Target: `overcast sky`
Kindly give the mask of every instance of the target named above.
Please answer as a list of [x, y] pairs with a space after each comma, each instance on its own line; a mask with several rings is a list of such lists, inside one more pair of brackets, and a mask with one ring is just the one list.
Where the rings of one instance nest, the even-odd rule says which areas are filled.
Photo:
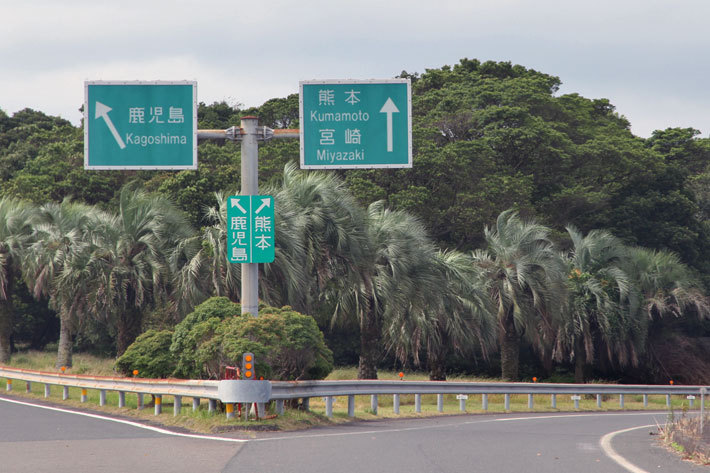
[[197, 80], [199, 101], [209, 103], [222, 100], [251, 107], [298, 91], [298, 80], [391, 78], [404, 70], [414, 73], [457, 63], [462, 57], [511, 62], [560, 77], [563, 83], [560, 94], [576, 92], [588, 98], [608, 98], [629, 121], [635, 134], [647, 138], [653, 130], [679, 126], [698, 128], [704, 137], [710, 133], [710, 94], [708, 90], [710, 39], [707, 28], [710, 6], [708, 0], [600, 0], [592, 1], [455, 0], [300, 0], [296, 1], [182, 0], [0, 0], [0, 109], [10, 114], [27, 107], [79, 123], [84, 80]]

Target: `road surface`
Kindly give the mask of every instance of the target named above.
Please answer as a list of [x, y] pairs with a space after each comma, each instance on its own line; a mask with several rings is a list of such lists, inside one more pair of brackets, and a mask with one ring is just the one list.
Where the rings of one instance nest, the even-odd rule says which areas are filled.
[[198, 436], [169, 432], [123, 420], [113, 421], [83, 412], [78, 414], [57, 407], [0, 396], [0, 471], [9, 473], [146, 472], [211, 472], [376, 473], [488, 472], [503, 473], [622, 473], [667, 472], [680, 473], [709, 472], [708, 468], [681, 461], [656, 445], [655, 424], [665, 422], [665, 413], [637, 413], [465, 415], [355, 423], [297, 432], [260, 434], [236, 433], [217, 436]]

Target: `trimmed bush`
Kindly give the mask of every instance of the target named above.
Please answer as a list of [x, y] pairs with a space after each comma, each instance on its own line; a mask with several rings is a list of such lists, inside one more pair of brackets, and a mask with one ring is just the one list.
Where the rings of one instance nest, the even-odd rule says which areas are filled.
[[173, 332], [169, 330], [148, 330], [137, 338], [134, 343], [130, 345], [123, 355], [117, 360], [115, 365], [117, 370], [124, 375], [132, 375], [133, 370], [138, 370], [138, 376], [146, 378], [165, 378], [171, 375], [175, 368], [175, 363], [170, 352], [170, 348], [173, 337]]

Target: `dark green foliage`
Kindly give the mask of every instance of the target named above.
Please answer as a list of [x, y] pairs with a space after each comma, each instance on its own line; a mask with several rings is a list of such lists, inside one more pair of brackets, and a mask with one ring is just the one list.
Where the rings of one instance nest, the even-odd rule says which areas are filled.
[[332, 352], [326, 347], [321, 333], [312, 317], [298, 313], [287, 307], [280, 309], [261, 304], [258, 318], [240, 315], [240, 306], [223, 298], [211, 298], [199, 306], [176, 327], [170, 351], [177, 362], [175, 373], [178, 377], [197, 378], [220, 378], [225, 366], [239, 366], [243, 352], [251, 352], [255, 354], [257, 376], [278, 380], [309, 379], [323, 379], [333, 368]]
[[131, 376], [134, 370], [138, 370], [138, 377], [149, 378], [165, 378], [171, 375], [175, 368], [175, 362], [170, 350], [173, 336], [173, 332], [169, 330], [156, 331], [151, 329], [140, 335], [135, 341], [116, 362], [116, 369], [124, 375]]

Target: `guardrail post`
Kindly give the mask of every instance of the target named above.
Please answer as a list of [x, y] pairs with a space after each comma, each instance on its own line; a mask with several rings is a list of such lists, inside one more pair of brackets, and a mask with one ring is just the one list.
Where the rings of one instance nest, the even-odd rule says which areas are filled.
[[11, 379], [7, 379], [6, 382], [6, 391], [12, 391], [12, 381]]
[[100, 390], [100, 406], [104, 406], [106, 403], [106, 390]]
[[557, 396], [556, 394], [552, 394], [551, 397], [551, 407], [552, 409], [556, 409], [557, 407]]
[[415, 394], [415, 412], [417, 413], [421, 413], [422, 395], [420, 394]]
[[275, 402], [276, 407], [276, 411], [277, 415], [283, 415], [284, 413], [284, 400], [282, 399], [277, 399]]
[[326, 408], [326, 415], [329, 419], [333, 417], [333, 403], [334, 397], [332, 396], [328, 396], [325, 398]]
[[198, 397], [193, 397], [192, 400], [192, 411], [194, 412], [198, 410], [200, 405], [200, 398]]
[[310, 398], [306, 398], [303, 398], [303, 402], [302, 404], [303, 408], [305, 411], [309, 411], [310, 409]]
[[695, 396], [691, 395], [690, 394], [687, 398], [689, 401], [689, 408], [691, 408], [691, 410], [694, 406], [694, 402]]
[[216, 400], [214, 399], [209, 399], [208, 402], [208, 411], [209, 413], [213, 413], [216, 409]]
[[644, 394], [643, 397], [643, 402], [644, 408], [647, 408], [648, 406], [648, 394]]
[[144, 394], [142, 393], [137, 393], [137, 409], [140, 410], [144, 409]]
[[505, 411], [509, 411], [510, 409], [510, 394], [506, 393], [505, 395], [504, 393], [504, 409]]
[[155, 395], [154, 398], [155, 399], [154, 406], [154, 415], [158, 415], [162, 413], [162, 395]]
[[51, 392], [50, 384], [45, 384], [44, 389], [44, 397], [49, 399]]
[[460, 395], [459, 402], [459, 409], [461, 412], [465, 412], [466, 410], [466, 398], [462, 395]]
[[487, 411], [488, 409], [488, 394], [484, 394], [486, 393], [482, 394], [482, 410]]
[[176, 395], [174, 397], [174, 411], [173, 413], [175, 417], [181, 413], [182, 405], [182, 396]]
[[444, 395], [442, 394], [437, 394], [437, 411], [441, 413], [442, 411], [443, 413], [444, 405]]
[[535, 407], [534, 406], [533, 394], [528, 394], [528, 409], [531, 410]]
[[394, 394], [393, 397], [393, 408], [394, 414], [399, 415], [400, 413], [400, 395], [398, 394]]
[[26, 383], [26, 393], [31, 393], [31, 383], [32, 382], [28, 381]]
[[351, 418], [355, 417], [355, 396], [353, 395], [348, 395], [348, 417], [352, 417]]
[[119, 398], [118, 403], [118, 407], [120, 408], [124, 408], [126, 404], [125, 392], [121, 391], [119, 391], [118, 394]]
[[671, 396], [672, 395], [668, 394], [666, 396], [666, 405], [669, 409], [671, 406]]
[[620, 394], [619, 397], [619, 405], [622, 410], [624, 407], [624, 394]]
[[87, 389], [83, 388], [81, 390], [81, 396], [80, 400], [83, 404], [84, 403], [87, 401]]
[[580, 400], [581, 396], [579, 395], [573, 395], [571, 397], [574, 403], [574, 408], [575, 410], [579, 410], [580, 404]]
[[597, 402], [597, 407], [601, 409], [602, 407], [603, 396], [601, 394], [597, 394], [596, 396]]
[[235, 418], [234, 407], [234, 403], [226, 403], [225, 405], [226, 417], [227, 419], [231, 419]]
[[700, 390], [701, 399], [700, 410], [700, 435], [701, 439], [703, 437], [704, 423], [705, 398], [705, 396], [707, 392], [707, 388], [705, 387], [701, 387]]
[[69, 398], [69, 387], [67, 386], [63, 386], [63, 400], [68, 400]]
[[372, 394], [371, 397], [371, 410], [374, 416], [378, 414], [378, 395], [376, 394]]

